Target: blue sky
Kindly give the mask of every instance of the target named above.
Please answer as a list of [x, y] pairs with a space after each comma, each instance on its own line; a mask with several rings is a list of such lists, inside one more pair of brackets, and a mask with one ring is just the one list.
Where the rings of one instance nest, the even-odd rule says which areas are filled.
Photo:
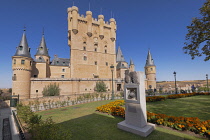
[[[105, 17], [106, 21], [110, 19], [112, 14], [117, 22], [117, 39], [116, 46], [120, 46], [127, 62], [132, 58], [135, 64], [137, 71], [144, 71], [144, 67], [149, 47], [150, 49], [157, 68], [157, 80], [161, 81], [165, 80], [170, 81], [174, 80], [173, 72], [177, 71], [177, 80], [204, 80], [206, 74], [210, 74], [209, 70], [210, 68], [209, 62], [204, 62], [202, 57], [191, 60], [191, 57], [183, 53], [182, 47], [183, 47], [187, 31], [186, 26], [190, 25], [191, 21], [193, 17], [199, 17], [199, 9], [206, 0], [123, 0], [74, 0], [74, 5], [79, 8], [79, 13], [85, 15], [85, 12], [89, 10], [89, 1], [90, 3], [90, 9], [93, 13], [93, 17], [95, 18], [102, 13]], [[34, 56], [41, 39], [42, 29], [45, 28], [45, 37], [51, 58], [56, 54], [60, 57], [65, 58], [69, 58], [69, 54], [70, 50], [67, 44], [67, 8], [72, 6], [73, 2], [72, 0], [0, 0], [0, 40], [1, 52], [0, 59], [1, 63], [0, 68], [0, 88], [8, 88], [12, 86], [12, 67], [12, 56], [15, 54], [16, 48], [19, 44], [23, 31], [24, 24], [26, 27], [26, 32], [28, 43], [31, 48], [31, 55]]]

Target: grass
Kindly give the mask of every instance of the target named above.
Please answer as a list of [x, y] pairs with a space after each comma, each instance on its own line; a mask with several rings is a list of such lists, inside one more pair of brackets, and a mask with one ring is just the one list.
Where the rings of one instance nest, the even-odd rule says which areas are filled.
[[[185, 134], [175, 131], [169, 129], [165, 129], [160, 127], [157, 127], [155, 131], [154, 131], [146, 138], [130, 133], [121, 130], [117, 128], [117, 123], [123, 121], [123, 118], [118, 117], [114, 117], [110, 115], [98, 113], [99, 112], [95, 112], [96, 107], [102, 105], [109, 103], [111, 101], [98, 101], [100, 102], [95, 102], [84, 104], [78, 105], [62, 108], [39, 112], [37, 114], [43, 115], [43, 119], [45, 119], [50, 116], [52, 116], [53, 120], [64, 129], [68, 129], [72, 136], [71, 138], [75, 140], [99, 140], [97, 139], [106, 140], [110, 140], [108, 139], [116, 140], [120, 139], [124, 140], [129, 139], [135, 140], [140, 139], [144, 140], [145, 139], [152, 140], [156, 139], [167, 140], [171, 140], [194, 139], [199, 139], [199, 138]], [[157, 106], [154, 102], [153, 106]], [[152, 107], [152, 104], [149, 104], [150, 107]], [[161, 102], [155, 102], [159, 104]], [[179, 100], [181, 99], [177, 99], [175, 100]], [[175, 101], [174, 99], [173, 102]]]
[[155, 113], [165, 114], [167, 115], [174, 116], [193, 117], [197, 117], [203, 121], [205, 120], [209, 120], [210, 118], [210, 96], [206, 95], [207, 96], [203, 95], [199, 96], [195, 96], [177, 99], [168, 99], [164, 101], [154, 102], [147, 102], [147, 111]]

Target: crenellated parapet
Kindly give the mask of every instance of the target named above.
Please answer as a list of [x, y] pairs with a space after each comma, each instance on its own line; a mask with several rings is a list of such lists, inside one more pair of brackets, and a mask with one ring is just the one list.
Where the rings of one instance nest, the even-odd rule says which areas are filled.
[[82, 15], [79, 14], [79, 12], [78, 7], [74, 6], [71, 7], [67, 9], [68, 17], [68, 31], [69, 45], [71, 45], [71, 39], [72, 33], [76, 35], [80, 30], [79, 29], [78, 25], [81, 23], [86, 24], [86, 33], [88, 37], [92, 37], [94, 30], [93, 32], [93, 27], [97, 27], [99, 31], [99, 35], [97, 35], [101, 38], [99, 39], [103, 39], [104, 37], [104, 30], [106, 29], [110, 30], [110, 38], [112, 41], [112, 42], [116, 40], [116, 22], [114, 18], [112, 18], [108, 21], [104, 21], [104, 16], [99, 14], [97, 19], [92, 17], [92, 12], [90, 11], [86, 11], [86, 16]]

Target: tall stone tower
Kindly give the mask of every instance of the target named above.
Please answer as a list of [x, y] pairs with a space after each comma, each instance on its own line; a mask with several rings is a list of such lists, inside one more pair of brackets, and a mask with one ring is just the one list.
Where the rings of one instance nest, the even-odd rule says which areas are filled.
[[[36, 56], [35, 54], [35, 59], [36, 63], [32, 66], [34, 66], [33, 69], [32, 74], [33, 74], [32, 76], [36, 78], [36, 77], [39, 78], [49, 78], [50, 76], [50, 70], [49, 66], [50, 62], [50, 57], [48, 53], [48, 48], [47, 48], [44, 36], [44, 34], [43, 32], [42, 38], [40, 42], [40, 44], [38, 48], [37, 49]], [[38, 69], [40, 69], [38, 70], [43, 72], [39, 72], [37, 71]], [[35, 66], [36, 68], [36, 69], [34, 68]]]
[[31, 57], [30, 53], [30, 49], [27, 42], [25, 30], [22, 36], [22, 38], [18, 47], [17, 47], [15, 55], [12, 58], [12, 64], [13, 74], [12, 81], [13, 79], [12, 85], [13, 83], [13, 90], [12, 88], [13, 95], [20, 95], [20, 99], [26, 99], [30, 98], [30, 82], [32, 67], [33, 60]]
[[[71, 58], [70, 60], [71, 74], [71, 78], [110, 78], [112, 74], [110, 67], [112, 65], [116, 66], [115, 42], [116, 38], [116, 22], [114, 18], [111, 18], [109, 22], [104, 22], [104, 15], [99, 15], [97, 19], [93, 19], [91, 10], [86, 12], [86, 16], [82, 15], [80, 16], [78, 12], [78, 8], [75, 6], [68, 8], [68, 44], [70, 47], [70, 54]], [[114, 70], [114, 79], [115, 77], [116, 70]]]
[[146, 89], [156, 89], [156, 67], [154, 63], [154, 60], [153, 60], [149, 49], [148, 53], [145, 67], [146, 80], [146, 84], [144, 85], [146, 85]]

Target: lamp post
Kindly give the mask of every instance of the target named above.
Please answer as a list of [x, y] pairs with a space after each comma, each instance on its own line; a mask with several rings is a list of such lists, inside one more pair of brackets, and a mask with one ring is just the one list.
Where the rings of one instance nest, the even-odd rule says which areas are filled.
[[208, 74], [206, 74], [207, 86], [207, 90], [209, 93], [208, 82]]
[[112, 64], [110, 67], [112, 74], [112, 95], [111, 100], [114, 100], [114, 92], [113, 79], [114, 66]]
[[173, 72], [175, 80], [175, 92], [177, 95], [177, 91], [176, 82], [176, 72], [174, 70], [174, 74]]

